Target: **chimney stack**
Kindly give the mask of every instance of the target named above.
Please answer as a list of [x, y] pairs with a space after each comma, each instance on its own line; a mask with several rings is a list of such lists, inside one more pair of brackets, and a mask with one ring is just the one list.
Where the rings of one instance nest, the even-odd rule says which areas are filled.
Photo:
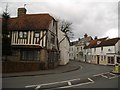
[[88, 36], [85, 32], [84, 38], [87, 38]]
[[97, 40], [98, 38], [99, 37], [95, 36], [94, 40]]
[[78, 38], [78, 42], [79, 41], [82, 39]]
[[25, 15], [27, 11], [25, 8], [18, 8], [18, 17], [22, 15]]

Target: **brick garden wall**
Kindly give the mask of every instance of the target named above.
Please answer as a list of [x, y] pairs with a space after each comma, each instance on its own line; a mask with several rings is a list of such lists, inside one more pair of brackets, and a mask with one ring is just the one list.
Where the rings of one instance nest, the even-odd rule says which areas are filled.
[[4, 61], [6, 62], [2, 62], [2, 73], [6, 73], [19, 72], [31, 71], [35, 71], [40, 70], [41, 66], [40, 68], [40, 63], [36, 62], [16, 62]]

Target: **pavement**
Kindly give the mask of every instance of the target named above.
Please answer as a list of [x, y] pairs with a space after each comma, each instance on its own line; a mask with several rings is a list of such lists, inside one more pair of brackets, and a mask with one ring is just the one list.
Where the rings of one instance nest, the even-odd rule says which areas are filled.
[[80, 63], [76, 61], [68, 61], [70, 62], [66, 65], [58, 66], [57, 68], [49, 70], [41, 70], [37, 71], [25, 72], [9, 73], [4, 73], [2, 74], [2, 78], [16, 77], [27, 76], [32, 76], [43, 75], [56, 74], [69, 72], [77, 70], [81, 68], [80, 65]]

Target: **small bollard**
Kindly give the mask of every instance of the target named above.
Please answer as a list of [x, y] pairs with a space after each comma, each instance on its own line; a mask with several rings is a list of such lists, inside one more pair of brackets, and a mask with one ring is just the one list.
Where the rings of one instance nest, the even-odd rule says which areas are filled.
[[115, 64], [115, 72], [118, 73], [119, 73], [119, 65], [117, 64]]

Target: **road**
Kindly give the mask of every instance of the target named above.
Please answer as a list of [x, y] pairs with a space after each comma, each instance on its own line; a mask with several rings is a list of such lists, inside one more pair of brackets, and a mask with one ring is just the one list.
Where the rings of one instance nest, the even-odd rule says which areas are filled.
[[34, 88], [38, 88], [38, 90], [41, 86], [41, 84], [43, 88], [46, 88], [50, 86], [50, 89], [53, 85], [53, 87], [57, 87], [55, 86], [62, 88], [62, 87], [67, 88], [98, 88], [118, 88], [118, 76], [114, 75], [111, 73], [109, 72], [112, 71], [113, 67], [111, 66], [94, 65], [92, 64], [82, 63], [78, 62], [81, 68], [81, 69], [75, 71], [69, 72], [58, 74], [43, 75], [35, 76], [27, 76], [19, 77], [3, 78], [2, 81], [3, 85], [1, 86], [4, 88], [32, 88], [30, 87]]

